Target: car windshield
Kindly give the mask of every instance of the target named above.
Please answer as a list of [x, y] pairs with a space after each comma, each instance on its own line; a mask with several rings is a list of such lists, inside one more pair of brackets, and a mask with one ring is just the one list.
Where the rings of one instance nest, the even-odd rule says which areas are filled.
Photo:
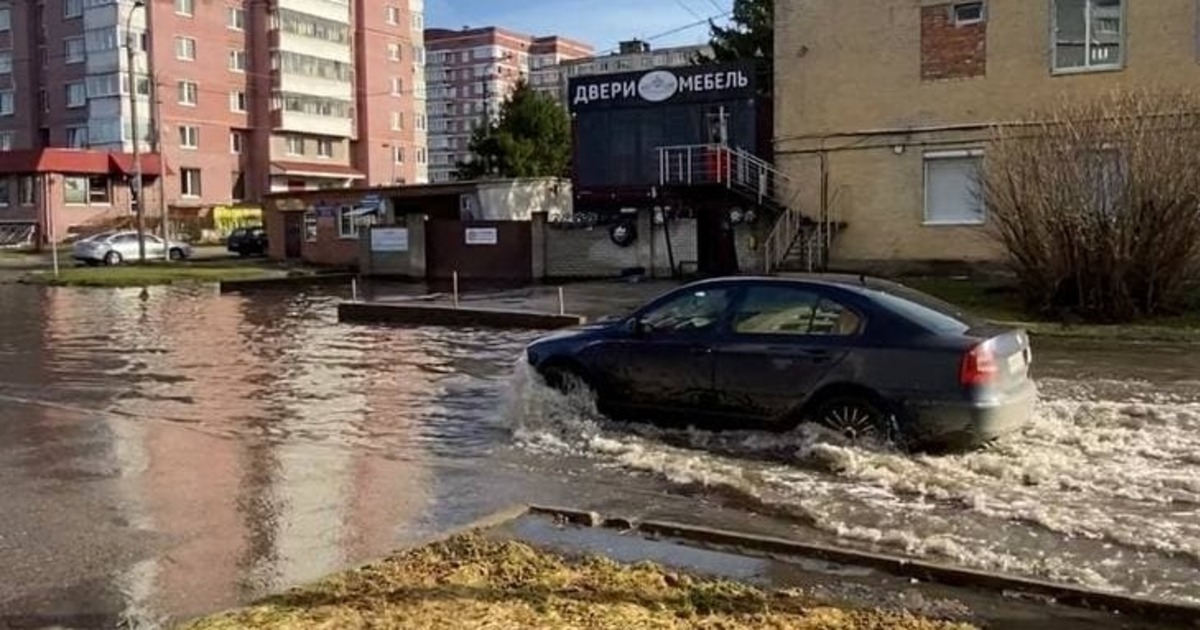
[[867, 293], [880, 304], [914, 322], [937, 332], [960, 333], [982, 324], [982, 320], [949, 303], [914, 289], [890, 282], [888, 283], [876, 283], [866, 288]]

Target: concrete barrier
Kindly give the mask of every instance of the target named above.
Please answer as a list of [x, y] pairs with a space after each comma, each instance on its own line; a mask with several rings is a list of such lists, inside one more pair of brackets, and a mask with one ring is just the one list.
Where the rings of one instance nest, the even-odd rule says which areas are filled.
[[576, 315], [563, 315], [525, 311], [443, 305], [410, 302], [396, 303], [361, 302], [343, 302], [338, 307], [339, 322], [362, 324], [382, 324], [406, 326], [444, 326], [552, 330], [576, 326], [586, 323], [586, 318]]
[[358, 276], [353, 273], [329, 273], [327, 274], [311, 274], [260, 279], [224, 281], [220, 283], [220, 292], [224, 294], [256, 290], [267, 290], [303, 286], [350, 285]]

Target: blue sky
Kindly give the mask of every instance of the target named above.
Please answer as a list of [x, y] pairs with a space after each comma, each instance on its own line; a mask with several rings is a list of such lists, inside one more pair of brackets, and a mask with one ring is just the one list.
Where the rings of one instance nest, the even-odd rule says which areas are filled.
[[[466, 26], [500, 26], [533, 35], [557, 34], [590, 43], [600, 52], [610, 49], [622, 40], [637, 37], [645, 39], [668, 32], [729, 10], [733, 0], [426, 0], [426, 26], [457, 29]], [[654, 47], [701, 42], [707, 40], [707, 27], [697, 26], [652, 40]]]

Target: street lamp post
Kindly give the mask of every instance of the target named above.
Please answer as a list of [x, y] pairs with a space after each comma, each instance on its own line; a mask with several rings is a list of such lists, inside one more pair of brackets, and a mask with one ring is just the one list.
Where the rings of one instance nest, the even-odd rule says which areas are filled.
[[132, 25], [133, 12], [139, 8], [145, 9], [145, 0], [134, 0], [126, 16], [126, 58], [131, 107], [131, 132], [133, 144], [133, 174], [131, 184], [131, 204], [135, 204], [138, 239], [138, 250], [139, 262], [144, 263], [146, 259], [145, 242], [145, 224], [142, 168], [138, 122], [138, 109], [137, 86], [135, 70], [135, 41]]

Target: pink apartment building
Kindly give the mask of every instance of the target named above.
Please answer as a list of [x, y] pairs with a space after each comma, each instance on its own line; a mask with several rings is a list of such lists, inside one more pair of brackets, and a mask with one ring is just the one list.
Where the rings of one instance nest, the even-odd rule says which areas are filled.
[[[254, 204], [270, 191], [375, 185], [426, 181], [423, 22], [423, 0], [0, 0], [0, 236], [34, 228], [55, 238], [133, 212], [130, 192], [134, 128], [140, 138], [146, 214], [156, 218], [165, 207], [174, 214], [239, 203]], [[132, 41], [136, 125], [129, 84], [128, 43]]]
[[469, 144], [472, 131], [499, 113], [502, 104], [519, 80], [526, 80], [537, 90], [557, 99], [561, 89], [559, 67], [561, 62], [592, 56], [592, 46], [556, 36], [534, 37], [494, 27], [461, 30], [427, 29], [424, 34], [428, 55], [426, 78], [429, 89], [429, 177], [432, 182], [451, 181], [458, 162], [469, 160]]

